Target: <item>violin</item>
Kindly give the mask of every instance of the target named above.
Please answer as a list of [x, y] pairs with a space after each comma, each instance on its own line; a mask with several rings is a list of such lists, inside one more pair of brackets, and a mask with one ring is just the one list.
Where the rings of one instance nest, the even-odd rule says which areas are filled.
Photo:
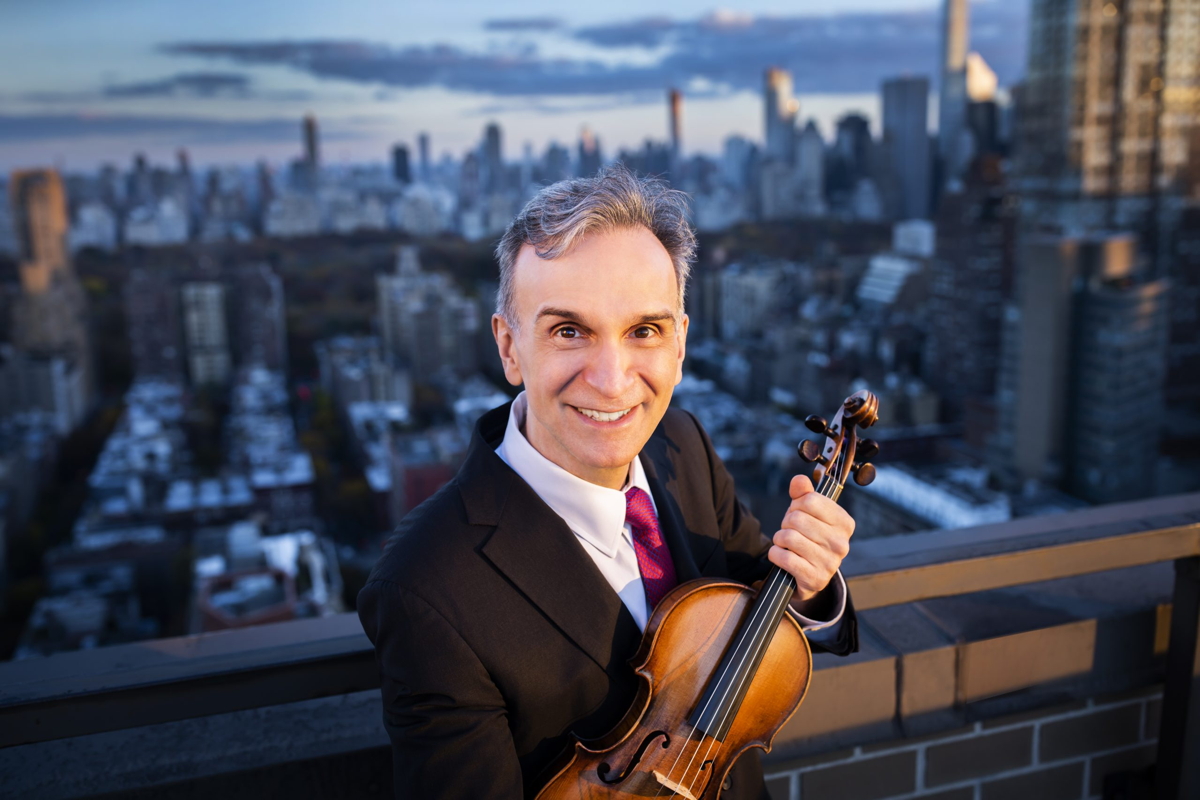
[[[650, 616], [639, 649], [631, 661], [642, 680], [632, 705], [622, 721], [608, 735], [586, 743], [578, 741], [535, 800], [598, 800], [602, 798], [653, 797], [716, 800], [728, 773], [737, 758], [754, 746], [769, 752], [775, 735], [795, 713], [807, 693], [812, 673], [812, 652], [798, 621], [786, 612], [796, 588], [794, 577], [774, 564], [759, 589], [719, 579], [697, 579], [679, 585], [663, 598]], [[824, 447], [809, 439], [797, 445], [800, 458], [815, 465], [813, 476], [815, 490], [836, 501], [850, 475], [862, 487], [874, 480], [875, 468], [868, 462], [880, 449], [872, 439], [858, 439], [857, 429], [871, 426], [878, 420], [878, 399], [865, 389], [847, 397], [831, 423], [813, 414], [804, 421], [809, 429], [826, 437]]]

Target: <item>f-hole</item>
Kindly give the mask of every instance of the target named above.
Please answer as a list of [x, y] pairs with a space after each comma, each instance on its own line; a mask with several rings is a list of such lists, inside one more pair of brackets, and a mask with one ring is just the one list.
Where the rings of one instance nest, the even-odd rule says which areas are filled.
[[644, 739], [631, 761], [619, 775], [611, 779], [606, 777], [612, 768], [607, 762], [600, 764], [596, 770], [601, 781], [607, 784], [616, 784], [628, 778], [632, 773], [646, 751], [656, 738], [663, 737], [662, 747], [667, 748], [670, 744], [669, 736], [665, 731], [659, 730], [651, 733]]

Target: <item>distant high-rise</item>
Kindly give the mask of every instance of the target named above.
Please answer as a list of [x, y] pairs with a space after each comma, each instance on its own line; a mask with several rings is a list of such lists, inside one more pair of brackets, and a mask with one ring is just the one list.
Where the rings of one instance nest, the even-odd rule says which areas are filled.
[[1098, 4], [1083, 0], [1040, 0], [1032, 5], [1027, 75], [1017, 111], [1015, 171], [1022, 196], [1022, 216], [1031, 227], [1055, 225], [1067, 230], [1136, 230], [1155, 276], [1169, 278], [1172, 282], [1168, 396], [1178, 400], [1200, 397], [1195, 341], [1200, 328], [1196, 313], [1196, 257], [1191, 255], [1188, 222], [1196, 219], [1200, 201], [1200, 63], [1195, 32], [1200, 26], [1200, 5], [1192, 0], [1135, 0]]
[[927, 218], [929, 214], [931, 173], [930, 164], [930, 145], [927, 127], [928, 79], [924, 77], [901, 77], [885, 81], [883, 85], [882, 121], [883, 141], [889, 163], [889, 180], [888, 194], [892, 197], [892, 213], [899, 219]]
[[962, 170], [969, 146], [965, 143], [967, 102], [967, 55], [969, 31], [968, 0], [943, 0], [943, 32], [940, 73], [938, 148], [943, 168], [943, 179], [957, 178]]
[[682, 93], [677, 89], [673, 88], [668, 92], [669, 107], [669, 128], [672, 163], [672, 168], [675, 169], [681, 154], [681, 137]]
[[1152, 491], [1158, 427], [1141, 423], [1162, 417], [1161, 385], [1165, 367], [1165, 283], [1137, 279], [1137, 243], [1131, 235], [1104, 235], [1082, 238], [1029, 234], [1019, 246], [1014, 300], [1006, 307], [997, 399], [997, 431], [991, 451], [1001, 480], [1015, 488], [1032, 479], [1056, 483], [1092, 503], [1145, 496]]
[[486, 125], [482, 159], [484, 191], [489, 195], [502, 191], [504, 187], [504, 169], [501, 127], [495, 122]]
[[579, 176], [586, 177], [594, 175], [601, 169], [602, 159], [599, 141], [589, 127], [584, 126], [581, 130], [578, 148], [578, 156]]
[[964, 176], [961, 185], [947, 190], [936, 216], [936, 246], [930, 274], [927, 322], [929, 327], [924, 361], [926, 382], [943, 398], [945, 418], [960, 422], [967, 402], [979, 399], [989, 400], [994, 396], [999, 365], [1003, 307], [1012, 289], [1016, 215], [1014, 202], [1004, 184], [998, 160], [979, 160]]
[[137, 267], [131, 270], [125, 289], [126, 330], [131, 352], [135, 378], [159, 378], [182, 382], [184, 377], [183, 352], [179, 319], [179, 294], [163, 270], [153, 270]]
[[1190, 0], [1130, 0], [1098, 6], [1088, 0], [1042, 0], [1033, 5], [1030, 25], [1029, 60], [1020, 113], [1018, 168], [1026, 197], [1055, 200], [1078, 198], [1079, 203], [1055, 203], [1056, 211], [1071, 215], [1067, 222], [1089, 226], [1111, 226], [1138, 222], [1153, 204], [1148, 198], [1157, 191], [1195, 199], [1200, 195], [1200, 94], [1195, 88], [1200, 77], [1194, 32], [1200, 24], [1200, 5]]
[[445, 369], [463, 377], [478, 369], [477, 336], [480, 324], [479, 301], [463, 295], [448, 274], [421, 271], [417, 247], [409, 245], [398, 248], [394, 273], [376, 275], [378, 312], [383, 349], [390, 363], [400, 363], [409, 368], [415, 381], [427, 384]]
[[65, 193], [60, 175], [55, 170], [28, 170], [15, 172], [10, 179], [10, 200], [17, 243], [22, 287], [27, 294], [40, 294], [47, 291], [55, 277], [69, 270], [67, 239], [69, 226]]
[[392, 149], [392, 169], [393, 177], [398, 183], [403, 184], [411, 183], [412, 179], [408, 146], [401, 144], [397, 144]]
[[800, 107], [793, 95], [793, 84], [790, 72], [773, 67], [766, 70], [764, 77], [764, 99], [765, 123], [764, 132], [765, 146], [764, 155], [766, 159], [790, 164], [794, 161], [795, 135], [795, 119]]
[[[87, 298], [71, 267], [67, 247], [68, 222], [65, 191], [59, 174], [52, 170], [30, 170], [13, 173], [9, 185], [22, 291], [12, 308], [11, 327], [18, 381], [26, 387], [21, 402], [26, 408], [48, 412], [55, 420], [59, 433], [66, 434], [82, 419], [92, 400], [92, 366], [87, 323]], [[0, 386], [0, 395], [15, 391], [16, 386]]]
[[548, 146], [543, 159], [543, 173], [542, 178], [544, 182], [550, 183], [570, 177], [571, 173], [571, 157], [568, 149], [556, 142], [551, 142]]
[[317, 124], [315, 117], [311, 114], [305, 116], [303, 120], [303, 130], [304, 160], [307, 166], [315, 173], [319, 166], [319, 150]]
[[420, 133], [418, 137], [418, 145], [420, 164], [420, 173], [419, 177], [422, 182], [428, 182], [431, 177], [430, 148], [430, 139], [428, 133]]
[[797, 156], [796, 187], [800, 214], [807, 216], [822, 216], [826, 210], [824, 195], [825, 177], [825, 148], [823, 139], [814, 122], [809, 120], [797, 141]]
[[229, 349], [229, 338], [226, 322], [224, 285], [216, 282], [190, 282], [182, 286], [182, 307], [189, 373], [193, 385], [218, 385], [226, 383], [230, 379], [232, 365]]
[[286, 316], [284, 292], [281, 278], [264, 261], [240, 266], [236, 274], [236, 342], [240, 366], [257, 366], [276, 372], [285, 372], [287, 368]]
[[869, 121], [863, 115], [856, 113], [849, 113], [838, 119], [833, 147], [838, 155], [852, 164], [857, 171], [861, 172], [866, 170], [869, 160], [872, 141], [870, 132]]

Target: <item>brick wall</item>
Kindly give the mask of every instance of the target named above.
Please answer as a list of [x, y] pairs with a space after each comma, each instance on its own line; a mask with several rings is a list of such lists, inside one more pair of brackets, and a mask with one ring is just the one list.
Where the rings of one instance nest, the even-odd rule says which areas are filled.
[[767, 782], [773, 800], [903, 800], [910, 797], [949, 800], [1083, 800], [1102, 797], [1105, 775], [1145, 767], [1155, 761], [1161, 699], [1161, 686], [1121, 695], [1090, 699], [1016, 715], [980, 721], [963, 728], [911, 739], [896, 739], [791, 761], [766, 763]]

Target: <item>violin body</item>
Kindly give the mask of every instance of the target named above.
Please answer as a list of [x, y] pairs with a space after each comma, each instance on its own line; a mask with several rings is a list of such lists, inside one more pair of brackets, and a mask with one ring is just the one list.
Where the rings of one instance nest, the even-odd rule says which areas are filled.
[[767, 644], [760, 667], [744, 686], [745, 698], [720, 740], [701, 732], [689, 719], [749, 612], [758, 592], [742, 584], [703, 578], [680, 585], [663, 598], [651, 615], [639, 650], [631, 662], [643, 681], [628, 714], [612, 732], [598, 740], [576, 743], [548, 784], [537, 794], [537, 800], [574, 800], [634, 797], [680, 797], [695, 800], [716, 800], [729, 769], [740, 755], [753, 746], [769, 751], [773, 738], [794, 713], [807, 693], [812, 671], [812, 652], [797, 620], [786, 614]]

